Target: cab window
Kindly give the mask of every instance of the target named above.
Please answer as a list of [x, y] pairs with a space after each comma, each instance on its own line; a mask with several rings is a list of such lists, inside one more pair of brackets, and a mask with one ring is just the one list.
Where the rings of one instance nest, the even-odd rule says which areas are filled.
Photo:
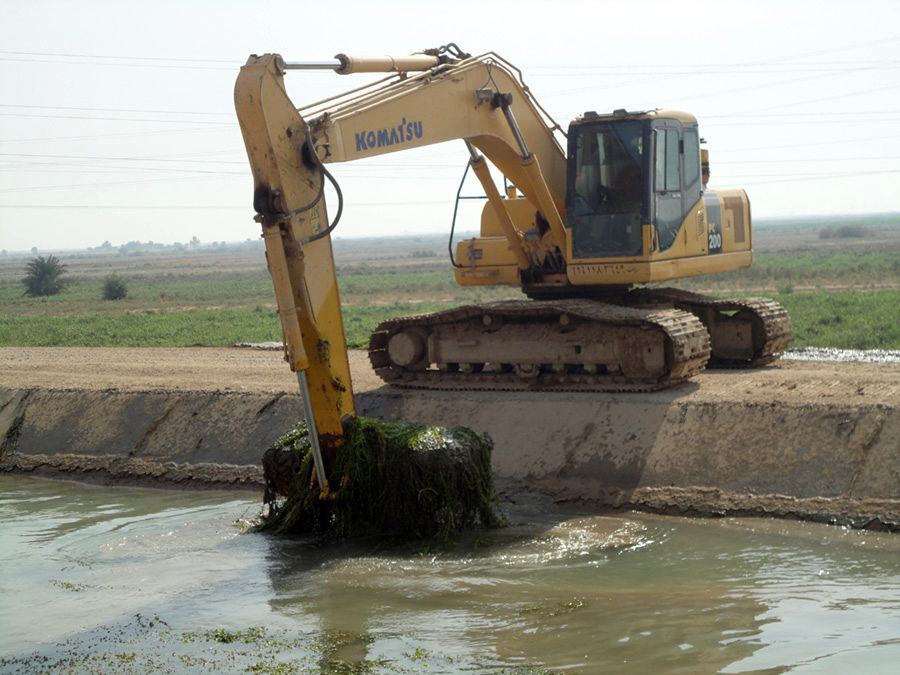
[[681, 188], [678, 130], [674, 129], [658, 129], [656, 132], [657, 136], [656, 147], [656, 192], [679, 192]]
[[684, 148], [684, 157], [685, 187], [692, 186], [700, 176], [700, 158], [698, 133], [696, 129], [685, 129], [683, 134]]
[[666, 251], [673, 245], [684, 221], [694, 204], [699, 200], [701, 191], [699, 139], [696, 126], [686, 127], [676, 120], [662, 119], [655, 122], [653, 156], [654, 160], [653, 221], [658, 237], [659, 251]]
[[581, 126], [570, 138], [570, 181], [567, 196], [567, 225], [572, 228], [574, 257], [579, 258], [617, 257], [639, 255], [642, 249], [642, 236], [641, 225], [644, 197], [644, 144], [643, 125], [634, 119]]

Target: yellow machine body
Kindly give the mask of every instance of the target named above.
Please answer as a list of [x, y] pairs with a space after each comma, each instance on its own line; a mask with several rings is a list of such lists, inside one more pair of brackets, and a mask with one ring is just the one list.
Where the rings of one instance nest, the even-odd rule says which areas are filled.
[[[667, 281], [687, 277], [729, 271], [750, 266], [752, 262], [752, 235], [749, 199], [743, 190], [711, 190], [706, 187], [708, 172], [708, 155], [705, 149], [694, 155], [695, 165], [689, 172], [683, 150], [680, 154], [682, 173], [690, 173], [691, 183], [686, 186], [687, 176], [681, 177], [678, 194], [683, 203], [679, 221], [669, 228], [674, 235], [663, 249], [656, 224], [648, 215], [653, 215], [653, 208], [643, 210], [642, 219], [634, 234], [636, 246], [626, 254], [613, 252], [601, 256], [577, 251], [572, 220], [567, 218], [565, 244], [565, 273], [544, 275], [539, 281], [533, 280], [523, 284], [532, 290], [556, 286], [603, 287]], [[530, 200], [518, 195], [513, 188], [502, 202], [503, 213], [498, 215], [495, 203], [486, 204], [482, 212], [480, 236], [458, 242], [456, 252], [456, 279], [461, 286], [472, 286], [500, 284], [523, 285], [514, 251], [502, 223], [506, 219], [520, 236], [536, 228], [537, 210]], [[605, 117], [592, 115], [586, 120], [578, 119], [569, 130], [585, 123], [619, 122], [625, 120], [666, 120], [686, 129], [696, 130], [696, 120], [689, 114], [673, 111], [655, 111], [648, 113], [622, 113]], [[663, 197], [666, 191], [659, 189], [655, 182], [659, 175], [644, 182], [644, 198], [648, 203]], [[570, 155], [569, 170], [574, 170]]]
[[[643, 223], [641, 256], [583, 259], [568, 263], [565, 276], [556, 277], [557, 283], [579, 286], [626, 285], [663, 281], [728, 271], [748, 267], [752, 264], [752, 239], [749, 201], [744, 190], [720, 190], [706, 193], [694, 206], [678, 228], [679, 235], [669, 250], [659, 252], [651, 225]], [[457, 282], [463, 286], [500, 285], [520, 285], [517, 262], [491, 206], [487, 204], [482, 214], [480, 237], [458, 241], [455, 260], [462, 265], [455, 270]], [[520, 197], [505, 200], [505, 207], [518, 231], [523, 233], [533, 227], [534, 207], [528, 200]], [[568, 256], [572, 261], [572, 240], [568, 236], [566, 246]], [[710, 242], [721, 242], [720, 250], [710, 253]]]
[[[531, 297], [596, 298], [640, 284], [749, 267], [753, 255], [750, 204], [743, 190], [707, 190], [709, 163], [693, 115], [672, 111], [586, 113], [572, 122], [567, 133], [538, 104], [515, 67], [493, 52], [473, 57], [449, 46], [406, 57], [358, 57], [339, 54], [333, 63], [289, 64], [276, 54], [249, 57], [235, 84], [235, 105], [254, 179], [254, 208], [261, 223], [283, 331], [285, 358], [299, 377], [308, 411], [328, 461], [343, 442], [342, 418], [355, 413], [330, 234], [323, 191], [327, 165], [458, 139], [464, 140], [471, 156], [470, 164], [487, 197], [479, 237], [460, 241], [455, 251], [456, 278], [463, 286], [518, 285]], [[286, 94], [283, 76], [288, 69], [326, 69], [339, 73], [386, 72], [386, 78], [297, 109]], [[413, 325], [402, 335], [383, 333], [383, 347], [369, 347], [375, 369], [396, 377], [396, 367], [427, 368], [434, 341]], [[658, 382], [676, 381], [703, 366], [710, 351], [703, 325], [683, 312], [669, 316], [700, 336], [678, 345], [687, 356]], [[625, 357], [597, 355], [612, 375], [635, 365]], [[714, 332], [725, 321], [744, 330], [750, 319], [731, 321], [732, 305], [714, 323], [706, 313], [705, 327]], [[536, 352], [515, 367], [527, 379], [543, 362]], [[596, 325], [619, 342], [626, 353], [631, 342], [609, 324]], [[490, 173], [488, 159], [510, 186], [500, 194]], [[446, 350], [470, 343], [448, 334], [441, 345]], [[596, 362], [577, 366], [589, 375], [597, 372]], [[769, 340], [763, 352], [780, 350], [782, 342]], [[461, 357], [441, 367], [459, 369]], [[559, 372], [571, 366], [560, 355]], [[593, 316], [609, 310], [595, 309], [581, 313]], [[664, 354], [658, 345], [644, 350]], [[725, 341], [713, 334], [713, 346]], [[541, 341], [527, 349], [541, 350]]]

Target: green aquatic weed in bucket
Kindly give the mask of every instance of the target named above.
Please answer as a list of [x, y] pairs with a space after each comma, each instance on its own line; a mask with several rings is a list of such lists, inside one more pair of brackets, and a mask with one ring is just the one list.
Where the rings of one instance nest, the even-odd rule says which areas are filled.
[[313, 477], [312, 453], [306, 425], [301, 423], [281, 438], [267, 454], [279, 453], [282, 466], [292, 466], [286, 501], [265, 519], [258, 529], [275, 533], [309, 534], [331, 539], [381, 534], [410, 539], [437, 538], [447, 540], [468, 527], [498, 527], [504, 521], [498, 507], [491, 468], [491, 439], [464, 427], [449, 429], [409, 423], [390, 423], [357, 416], [346, 425], [346, 444], [339, 451], [327, 479], [333, 492], [323, 500]]

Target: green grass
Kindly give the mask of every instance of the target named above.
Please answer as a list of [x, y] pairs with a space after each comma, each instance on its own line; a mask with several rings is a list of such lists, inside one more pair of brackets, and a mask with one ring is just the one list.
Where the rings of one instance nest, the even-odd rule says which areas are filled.
[[[57, 296], [26, 298], [21, 280], [24, 264], [0, 265], [0, 346], [186, 346], [198, 344], [220, 346], [241, 342], [278, 341], [282, 338], [272, 288], [261, 251], [259, 257], [218, 254], [214, 261], [199, 254], [179, 256], [178, 260], [148, 256], [135, 268], [130, 258], [119, 256], [74, 256], [69, 286]], [[792, 315], [796, 346], [880, 348], [900, 349], [900, 241], [889, 237], [880, 243], [829, 244], [777, 242], [779, 247], [756, 253], [752, 268], [729, 273], [681, 280], [678, 286], [725, 295], [762, 295], [776, 297]], [[456, 283], [451, 266], [441, 259], [412, 260], [401, 250], [376, 260], [375, 249], [360, 248], [337, 268], [348, 346], [363, 349], [373, 328], [387, 318], [440, 310], [455, 306], [523, 296], [515, 287], [460, 288]], [[114, 301], [102, 300], [103, 278], [113, 268], [128, 285], [128, 297]]]
[[[128, 314], [111, 313], [71, 314], [56, 316], [17, 316], [7, 313], [0, 316], [0, 346], [40, 347], [61, 346], [92, 347], [180, 347], [196, 345], [226, 346], [241, 342], [281, 341], [282, 337], [279, 320], [275, 311], [254, 309], [227, 309], [222, 310], [168, 311], [151, 311]], [[445, 309], [456, 304], [448, 302], [415, 304], [403, 303], [379, 306], [353, 306], [344, 309], [345, 334], [349, 348], [367, 348], [370, 333], [381, 321], [393, 317]]]
[[790, 315], [794, 326], [794, 347], [811, 346], [862, 349], [900, 349], [900, 289], [870, 292], [806, 293], [776, 294], [775, 299], [783, 305]]
[[13, 316], [5, 313], [0, 319], [0, 345], [37, 347], [54, 346], [133, 347], [180, 347], [198, 344], [209, 345], [227, 345], [242, 341], [255, 342], [281, 340], [281, 331], [277, 316], [270, 311], [240, 310], [199, 310], [179, 312], [156, 311], [129, 314], [105, 313], [52, 316]]
[[778, 218], [754, 218], [753, 227], [755, 231], [762, 230], [817, 230], [825, 226], [832, 226], [855, 225], [871, 228], [877, 228], [887, 226], [895, 226], [900, 220], [900, 213], [881, 213], [879, 214], [845, 215]]
[[752, 267], [732, 272], [693, 278], [681, 281], [678, 285], [694, 288], [731, 288], [768, 286], [777, 287], [792, 285], [817, 287], [834, 286], [890, 284], [900, 287], [900, 245], [868, 248], [852, 252], [836, 250], [795, 251], [788, 253], [777, 253], [755, 254]]
[[22, 285], [7, 281], [0, 285], [0, 306], [3, 310], [48, 315], [71, 312], [110, 310], [119, 312], [123, 309], [142, 309], [172, 307], [202, 304], [223, 304], [255, 302], [269, 302], [273, 300], [271, 281], [265, 277], [256, 279], [204, 278], [199, 279], [182, 277], [168, 278], [143, 278], [139, 276], [121, 275], [128, 287], [127, 303], [114, 303], [102, 300], [103, 278], [91, 279], [72, 277], [64, 292], [58, 295], [41, 298], [24, 297]]
[[877, 251], [864, 251], [856, 253], [836, 252], [814, 252], [798, 254], [757, 256], [753, 266], [734, 275], [736, 279], [744, 278], [758, 280], [769, 279], [777, 281], [786, 280], [802, 281], [807, 280], [815, 280], [854, 281], [864, 283], [869, 280], [891, 278], [900, 282], [900, 251], [887, 252]]
[[[0, 318], [0, 346], [181, 347], [195, 345], [225, 346], [240, 342], [280, 341], [281, 332], [277, 314], [269, 309], [224, 309], [184, 311], [150, 311], [130, 314], [108, 313], [18, 316], [4, 312]], [[900, 290], [794, 293], [771, 294], [787, 309], [794, 322], [794, 347], [810, 346], [870, 349], [900, 349]], [[370, 332], [382, 321], [389, 318], [440, 310], [455, 306], [457, 301], [348, 306], [344, 308], [345, 330], [348, 346], [352, 348], [366, 348]]]

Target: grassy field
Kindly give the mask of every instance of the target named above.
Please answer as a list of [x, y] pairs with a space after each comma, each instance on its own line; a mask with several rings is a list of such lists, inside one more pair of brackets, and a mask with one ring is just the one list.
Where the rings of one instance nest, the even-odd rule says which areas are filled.
[[[247, 242], [236, 245], [174, 250], [158, 247], [56, 253], [68, 267], [69, 284], [62, 294], [44, 298], [25, 298], [21, 281], [29, 255], [0, 255], [0, 346], [165, 346], [212, 345], [281, 340], [272, 289], [260, 243]], [[681, 281], [680, 286], [725, 295], [765, 295], [779, 300], [791, 314], [795, 329], [794, 346], [900, 349], [900, 215], [855, 221], [854, 237], [819, 236], [825, 227], [838, 232], [840, 221], [828, 221], [818, 227], [806, 221], [755, 225], [755, 264], [747, 270]], [[438, 236], [368, 240], [336, 240], [335, 249], [348, 345], [363, 348], [373, 327], [386, 318], [499, 299], [523, 297], [516, 288], [458, 288], [446, 257], [446, 241]], [[104, 277], [115, 272], [126, 280], [129, 295], [121, 301], [101, 300]]]

